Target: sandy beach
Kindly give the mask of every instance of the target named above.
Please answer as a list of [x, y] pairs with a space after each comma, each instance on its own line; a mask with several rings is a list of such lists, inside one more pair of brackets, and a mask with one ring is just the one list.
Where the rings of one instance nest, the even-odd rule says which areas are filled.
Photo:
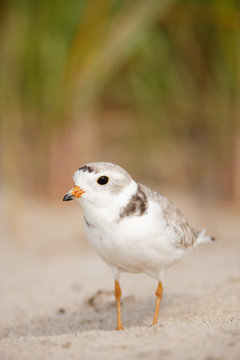
[[121, 359], [201, 359], [205, 360], [240, 359], [240, 217], [238, 212], [232, 209], [198, 203], [193, 198], [174, 195], [171, 197], [182, 210], [191, 223], [197, 227], [206, 227], [218, 240], [214, 243], [202, 245], [166, 272], [164, 283], [164, 297], [160, 308], [159, 325], [150, 327], [154, 310], [156, 281], [145, 275], [123, 274], [121, 279], [122, 293], [122, 312], [124, 331], [115, 332], [116, 322], [116, 315], [113, 291], [113, 281], [111, 271], [89, 246], [84, 238], [81, 222], [81, 210], [77, 203], [67, 207], [60, 204], [49, 207], [25, 204], [18, 220], [21, 225], [14, 241], [9, 227], [9, 213], [2, 212], [0, 251], [0, 360]]

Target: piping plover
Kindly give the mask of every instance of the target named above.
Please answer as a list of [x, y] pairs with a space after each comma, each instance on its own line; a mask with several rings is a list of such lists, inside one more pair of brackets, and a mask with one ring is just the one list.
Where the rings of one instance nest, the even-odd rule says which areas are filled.
[[121, 290], [119, 283], [120, 272], [145, 273], [158, 280], [158, 286], [156, 292], [156, 302], [153, 325], [157, 323], [160, 304], [163, 292], [162, 281], [164, 270], [175, 263], [199, 243], [211, 241], [215, 239], [205, 235], [205, 231], [199, 232], [191, 227], [185, 218], [172, 202], [162, 195], [133, 180], [126, 170], [115, 164], [104, 162], [94, 162], [81, 167], [76, 171], [73, 177], [75, 185], [64, 197], [63, 201], [78, 199], [83, 208], [83, 223], [86, 236], [91, 245], [112, 270], [115, 282], [115, 294], [117, 309], [117, 331], [122, 329], [120, 304]]

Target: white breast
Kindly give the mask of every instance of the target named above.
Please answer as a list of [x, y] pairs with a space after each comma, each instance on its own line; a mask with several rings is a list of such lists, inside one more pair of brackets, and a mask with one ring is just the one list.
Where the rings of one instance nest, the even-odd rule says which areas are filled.
[[183, 255], [184, 251], [175, 247], [174, 244], [173, 234], [168, 232], [159, 207], [153, 202], [150, 201], [148, 211], [145, 215], [139, 216], [130, 216], [120, 220], [114, 221], [94, 221], [93, 216], [88, 216], [88, 212], [84, 214], [84, 228], [86, 236], [92, 246], [105, 262], [118, 268], [123, 271], [130, 272], [144, 272], [158, 279], [159, 274], [164, 268], [173, 264]]

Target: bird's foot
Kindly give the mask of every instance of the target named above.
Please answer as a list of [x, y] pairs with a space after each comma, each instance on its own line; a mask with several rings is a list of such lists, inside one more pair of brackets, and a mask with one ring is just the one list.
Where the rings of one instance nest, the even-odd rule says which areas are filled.
[[118, 331], [119, 330], [124, 330], [122, 326], [120, 325], [121, 326], [117, 326], [116, 330]]

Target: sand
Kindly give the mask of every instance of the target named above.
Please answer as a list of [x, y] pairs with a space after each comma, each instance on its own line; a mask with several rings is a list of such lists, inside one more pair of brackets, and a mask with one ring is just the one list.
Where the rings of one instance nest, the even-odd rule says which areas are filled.
[[88, 245], [82, 233], [79, 208], [74, 205], [66, 207], [59, 204], [50, 208], [43, 205], [25, 204], [21, 216], [15, 223], [22, 224], [14, 239], [9, 227], [9, 213], [2, 216], [0, 250], [0, 360], [121, 359], [202, 359], [207, 360], [240, 359], [240, 214], [227, 207], [223, 210], [217, 206], [196, 203], [194, 199], [175, 196], [175, 200], [195, 226], [206, 225], [209, 232], [217, 237], [217, 242], [209, 244], [204, 244], [186, 257], [179, 263], [167, 271], [164, 281], [164, 296], [161, 306], [158, 326], [151, 327], [154, 308], [156, 281], [143, 274], [122, 274], [121, 283], [123, 296], [122, 303], [123, 331], [115, 331], [116, 323], [116, 314], [113, 293], [113, 280], [110, 270]]

